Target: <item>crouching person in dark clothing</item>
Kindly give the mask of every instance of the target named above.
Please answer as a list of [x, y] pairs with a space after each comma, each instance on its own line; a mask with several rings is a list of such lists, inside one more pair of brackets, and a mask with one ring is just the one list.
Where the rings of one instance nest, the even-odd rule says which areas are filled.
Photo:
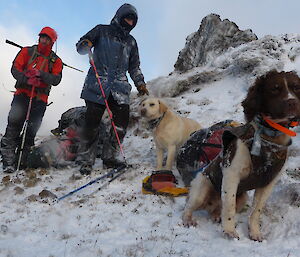
[[[130, 32], [136, 25], [138, 18], [136, 9], [131, 4], [123, 4], [117, 11], [110, 24], [111, 25], [98, 25], [81, 38], [76, 45], [79, 54], [88, 54], [92, 46], [94, 48], [93, 55], [94, 62], [110, 109], [112, 113], [114, 121], [121, 143], [126, 133], [129, 119], [129, 97], [131, 88], [126, 75], [127, 70], [141, 96], [148, 93], [143, 75], [140, 69], [140, 63], [137, 43]], [[95, 152], [97, 142], [98, 128], [104, 112], [106, 108], [104, 99], [93, 68], [91, 67], [85, 80], [81, 96], [85, 100], [87, 108], [84, 129], [81, 138], [81, 143], [77, 159], [77, 163], [81, 166], [80, 173], [84, 175], [90, 174], [96, 157]], [[112, 127], [109, 136], [104, 144], [103, 165], [107, 168], [113, 168], [124, 164], [116, 158], [119, 146]]]
[[[13, 77], [17, 80], [15, 85], [16, 89], [8, 117], [8, 124], [4, 135], [1, 140], [1, 151], [3, 167], [3, 171], [7, 173], [12, 173], [18, 168], [22, 169], [26, 168], [27, 155], [31, 146], [33, 146], [36, 134], [40, 126], [46, 109], [48, 97], [51, 87], [59, 84], [62, 77], [62, 69], [63, 65], [61, 59], [51, 50], [54, 43], [57, 39], [56, 31], [49, 27], [45, 27], [40, 31], [38, 45], [22, 48], [13, 62], [11, 70]], [[17, 168], [19, 156], [21, 140], [20, 134], [22, 130], [24, 123], [28, 119], [27, 128], [25, 138], [24, 146], [21, 150], [22, 154], [22, 158], [20, 164]], [[30, 110], [29, 117], [27, 115], [27, 110]]]

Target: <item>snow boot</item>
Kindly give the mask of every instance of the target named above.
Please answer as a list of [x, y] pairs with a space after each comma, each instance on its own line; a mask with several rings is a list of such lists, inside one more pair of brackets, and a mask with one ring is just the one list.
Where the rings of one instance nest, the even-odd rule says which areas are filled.
[[8, 165], [10, 166], [3, 166], [3, 172], [6, 173], [14, 173], [16, 170], [14, 166]]
[[103, 162], [103, 167], [108, 169], [109, 168], [117, 168], [121, 166], [126, 165], [125, 162], [118, 160], [114, 158], [110, 158], [112, 159], [104, 159]]
[[81, 176], [82, 175], [90, 175], [92, 171], [92, 165], [87, 164], [83, 164], [80, 169]]
[[5, 138], [2, 138], [0, 146], [1, 155], [2, 159], [3, 167], [3, 172], [8, 173], [12, 173], [16, 170], [15, 165], [16, 167], [16, 156], [15, 149], [12, 147], [10, 147], [14, 145]]
[[[15, 162], [16, 157], [14, 153], [9, 151], [3, 151], [3, 148], [2, 150], [2, 156], [3, 172], [6, 173], [12, 173], [16, 171]], [[3, 154], [4, 153], [6, 154]]]
[[117, 158], [119, 154], [119, 151], [117, 143], [114, 141], [109, 141], [104, 144], [104, 150], [102, 153], [101, 159], [103, 160], [103, 167], [106, 168], [117, 168], [123, 165], [125, 165], [124, 161], [122, 161]]

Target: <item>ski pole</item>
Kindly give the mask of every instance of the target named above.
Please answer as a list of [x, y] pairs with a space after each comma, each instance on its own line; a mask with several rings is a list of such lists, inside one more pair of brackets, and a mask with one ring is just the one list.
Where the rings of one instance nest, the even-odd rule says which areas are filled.
[[[105, 178], [113, 176], [113, 175], [118, 173], [127, 168], [127, 165], [123, 164], [118, 167], [114, 169], [113, 169], [107, 173], [102, 176], [99, 177], [78, 188], [74, 190], [59, 198], [58, 197], [58, 201], [62, 200], [71, 195], [81, 190], [86, 187], [95, 183]], [[120, 176], [119, 173], [118, 175], [112, 178], [109, 182], [113, 181], [115, 179]]]
[[[22, 49], [23, 47], [20, 45], [11, 41], [6, 39], [6, 41], [5, 42], [9, 44], [17, 47]], [[71, 66], [67, 64], [63, 63], [63, 65], [69, 68], [76, 70], [80, 72], [85, 72], [81, 70]]]
[[30, 98], [25, 121], [21, 132], [22, 136], [21, 146], [20, 149], [18, 161], [17, 166], [17, 171], [19, 171], [20, 166], [24, 148], [26, 136], [29, 120], [32, 104], [33, 97], [35, 86], [32, 86]]
[[98, 73], [93, 59], [92, 52], [93, 51], [89, 50], [89, 57], [90, 63], [92, 66], [94, 70], [100, 89], [101, 92], [106, 106], [113, 129], [121, 152], [125, 163], [127, 164], [125, 156], [122, 145], [120, 141], [120, 140], [115, 124], [113, 120], [113, 116], [108, 104], [108, 102], [100, 80], [100, 77]]

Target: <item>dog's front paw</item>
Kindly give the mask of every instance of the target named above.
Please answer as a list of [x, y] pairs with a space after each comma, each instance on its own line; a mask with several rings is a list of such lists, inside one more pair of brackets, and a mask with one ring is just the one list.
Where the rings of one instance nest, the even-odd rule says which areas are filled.
[[221, 216], [220, 215], [216, 215], [212, 214], [211, 217], [212, 221], [216, 223], [221, 223]]
[[197, 222], [192, 218], [192, 215], [184, 215], [182, 219], [183, 219], [183, 224], [185, 227], [196, 226], [197, 226]]
[[264, 239], [261, 233], [260, 232], [252, 233], [254, 232], [249, 232], [249, 238], [252, 240], [262, 242]]
[[219, 210], [216, 210], [210, 214], [210, 216], [213, 222], [218, 223], [222, 222], [221, 221], [221, 215]]
[[263, 237], [261, 233], [260, 228], [259, 222], [256, 222], [256, 219], [250, 218], [249, 229], [249, 238], [255, 241], [257, 241], [262, 242], [264, 238]]
[[231, 239], [235, 239], [234, 238], [239, 240], [240, 239], [239, 234], [235, 231], [237, 230], [230, 231], [226, 231], [224, 230], [223, 232], [225, 236]]

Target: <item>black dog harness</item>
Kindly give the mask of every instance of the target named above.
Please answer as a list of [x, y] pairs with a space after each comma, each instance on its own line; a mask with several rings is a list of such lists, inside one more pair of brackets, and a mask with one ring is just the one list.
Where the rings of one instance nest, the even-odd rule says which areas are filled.
[[[250, 152], [251, 158], [251, 170], [248, 176], [240, 181], [237, 191], [238, 195], [246, 191], [266, 186], [274, 179], [281, 170], [286, 160], [288, 147], [291, 143], [291, 141], [286, 145], [281, 145], [268, 141], [260, 136], [266, 133], [273, 134], [269, 131], [269, 128], [260, 128], [256, 129], [255, 123], [247, 123], [247, 124], [239, 127], [231, 128], [225, 130], [222, 137], [223, 141], [223, 149], [216, 159], [208, 165], [203, 174], [207, 176], [211, 181], [215, 188], [215, 190], [221, 193], [222, 179], [223, 179], [222, 168], [230, 167], [233, 157], [233, 155], [236, 151], [236, 143], [233, 142], [240, 138], [247, 146]], [[254, 147], [256, 153], [260, 150], [258, 155], [251, 153]]]

